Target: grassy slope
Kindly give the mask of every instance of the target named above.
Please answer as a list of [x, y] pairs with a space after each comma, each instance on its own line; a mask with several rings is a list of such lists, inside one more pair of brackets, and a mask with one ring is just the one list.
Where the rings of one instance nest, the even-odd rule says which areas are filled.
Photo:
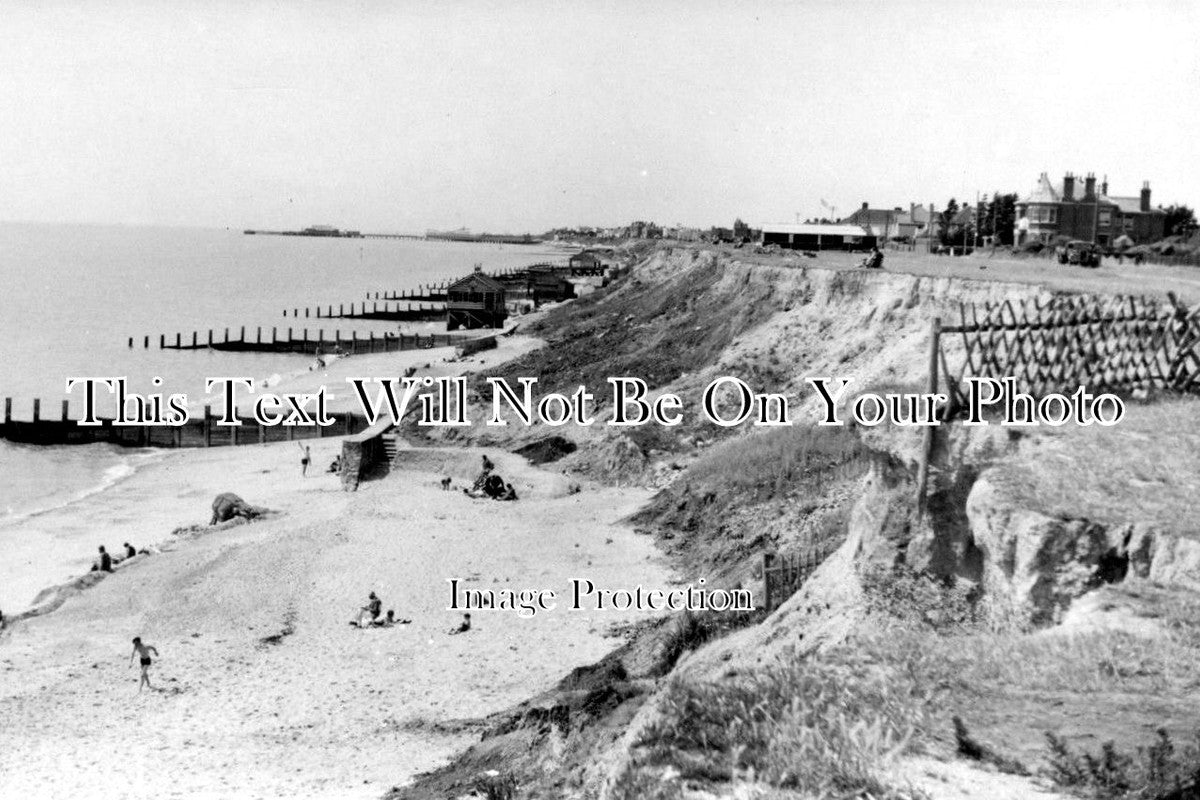
[[[1196, 704], [1200, 647], [1194, 630], [1194, 597], [1147, 586], [1109, 587], [1108, 603], [1123, 608], [1148, 595], [1152, 625], [1131, 634], [1088, 630], [1076, 636], [1010, 633], [999, 637], [957, 618], [951, 627], [928, 624], [958, 599], [932, 592], [923, 598], [889, 596], [885, 581], [877, 621], [839, 648], [804, 661], [672, 679], [660, 693], [649, 681], [664, 669], [662, 652], [681, 639], [674, 626], [643, 632], [619, 656], [621, 672], [600, 665], [584, 688], [566, 686], [494, 721], [493, 733], [458, 761], [398, 796], [424, 798], [423, 790], [465, 789], [478, 770], [493, 769], [517, 775], [521, 797], [594, 796], [604, 769], [590, 765], [614, 763], [613, 741], [651, 698], [657, 721], [640, 733], [616, 797], [668, 796], [690, 780], [716, 791], [747, 780], [797, 797], [870, 790], [882, 797], [904, 783], [880, 768], [888, 759], [920, 751], [951, 759], [959, 747], [950, 720], [957, 714], [1006, 768], [1048, 769], [1057, 762], [1045, 745], [1044, 731], [1063, 733], [1074, 749], [1098, 752], [1100, 742], [1113, 738], [1126, 753], [1153, 742], [1159, 724], [1180, 742], [1200, 709]], [[859, 474], [870, 455], [846, 429], [816, 432], [803, 428], [777, 429], [742, 437], [718, 430], [715, 445], [699, 450], [688, 440], [696, 430], [667, 430], [651, 425], [634, 432], [640, 449], [687, 456], [676, 479], [636, 520], [659, 533], [687, 575], [706, 571], [741, 580], [761, 551], [835, 539], [842, 534]], [[639, 375], [658, 388], [710, 365], [722, 349], [781, 309], [768, 289], [741, 295], [722, 285], [722, 265], [700, 255], [684, 268], [659, 275], [639, 274], [550, 313], [534, 332], [548, 341], [546, 350], [492, 372], [507, 377], [538, 375], [547, 389], [569, 390], [581, 382], [600, 387], [608, 375]], [[546, 723], [544, 708], [566, 707], [556, 724]], [[798, 761], [812, 766], [801, 777], [790, 766]]]

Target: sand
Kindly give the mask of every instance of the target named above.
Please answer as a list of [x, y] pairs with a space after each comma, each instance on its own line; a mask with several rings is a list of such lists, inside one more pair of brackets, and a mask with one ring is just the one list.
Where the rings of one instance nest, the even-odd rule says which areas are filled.
[[[619, 522], [649, 498], [645, 491], [588, 486], [576, 495], [557, 471], [536, 469], [509, 453], [486, 451], [523, 498], [514, 504], [474, 499], [439, 486], [443, 474], [468, 482], [482, 451], [452, 450], [406, 454], [405, 468], [346, 494], [335, 476], [320, 472], [341, 446], [333, 438], [312, 442], [316, 471], [302, 478], [295, 443], [165, 452], [110, 490], [23, 523], [30, 539], [53, 537], [78, 551], [78, 572], [86, 570], [97, 542], [167, 543], [162, 551], [124, 567], [44, 616], [24, 620], [0, 635], [0, 778], [5, 796], [38, 797], [377, 797], [418, 772], [439, 765], [479, 735], [478, 720], [549, 688], [571, 668], [597, 660], [618, 644], [609, 629], [657, 612], [572, 610], [564, 597], [556, 610], [527, 619], [511, 611], [475, 611], [472, 632], [450, 636], [462, 613], [448, 610], [450, 577], [476, 588], [552, 588], [564, 596], [574, 576], [608, 587], [670, 587], [670, 576], [653, 543]], [[263, 521], [173, 538], [174, 527], [207, 524], [213, 495], [227, 490], [280, 513]], [[347, 624], [372, 589], [410, 625], [364, 631]], [[161, 653], [150, 671], [156, 690], [138, 693], [138, 669], [130, 665], [131, 637], [140, 636]], [[358, 356], [339, 365], [362, 375], [377, 367], [398, 368], [393, 353], [387, 365]], [[23, 573], [10, 568], [3, 581]]]

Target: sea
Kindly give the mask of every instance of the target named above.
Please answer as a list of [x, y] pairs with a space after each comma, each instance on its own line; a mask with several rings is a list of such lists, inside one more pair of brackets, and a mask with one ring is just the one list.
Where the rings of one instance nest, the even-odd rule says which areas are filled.
[[[227, 327], [235, 337], [244, 325], [250, 338], [260, 326], [267, 337], [272, 327], [310, 331], [374, 333], [444, 330], [444, 325], [303, 318], [303, 309], [360, 302], [380, 293], [409, 289], [466, 275], [478, 264], [487, 272], [565, 257], [563, 251], [546, 245], [510, 245], [379, 238], [329, 238], [244, 234], [242, 230], [153, 227], [0, 223], [0, 398], [11, 398], [14, 419], [32, 419], [34, 398], [41, 398], [41, 418], [58, 418], [67, 399], [71, 419], [83, 416], [82, 390], [65, 391], [68, 378], [125, 377], [132, 392], [186, 393], [191, 402], [206, 399], [204, 379], [217, 376], [244, 376], [260, 379], [301, 371], [313, 358], [301, 355], [159, 350], [159, 335], [173, 341], [177, 332], [188, 342], [195, 330], [204, 341], [210, 328], [219, 340]], [[108, 445], [32, 446], [0, 441], [0, 537], [19, 528], [22, 519], [81, 500], [116, 484], [153, 459], [151, 452]]]

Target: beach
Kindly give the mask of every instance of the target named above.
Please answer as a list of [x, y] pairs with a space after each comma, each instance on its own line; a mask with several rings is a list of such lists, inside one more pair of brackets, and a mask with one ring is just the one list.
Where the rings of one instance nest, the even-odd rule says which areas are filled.
[[[637, 612], [558, 609], [525, 619], [512, 611], [475, 611], [472, 631], [448, 636], [462, 613], [448, 610], [450, 577], [476, 588], [549, 587], [564, 591], [572, 577], [585, 577], [600, 585], [668, 585], [668, 576], [651, 543], [617, 522], [647, 499], [644, 491], [589, 488], [571, 495], [562, 476], [528, 467], [515, 455], [487, 453], [523, 495], [515, 504], [472, 499], [439, 486], [440, 471], [405, 470], [346, 494], [334, 474], [301, 475], [294, 443], [170, 453], [103, 497], [83, 502], [54, 518], [105, 532], [208, 523], [210, 498], [221, 490], [235, 490], [250, 502], [279, 511], [273, 518], [185, 537], [169, 549], [122, 568], [49, 614], [21, 622], [0, 642], [0, 717], [0, 766], [7, 792], [26, 797], [372, 797], [443, 760], [475, 737], [472, 722], [545, 690], [573, 667], [597, 660], [616, 644], [609, 629], [637, 618]], [[347, 624], [372, 590], [409, 625], [363, 630]], [[150, 671], [155, 690], [138, 692], [138, 670], [130, 664], [131, 638], [139, 635], [162, 654]], [[475, 464], [478, 453], [428, 454], [428, 466]], [[317, 466], [333, 455], [334, 439], [314, 447]]]
[[[597, 660], [619, 643], [610, 631], [654, 612], [571, 609], [568, 588], [576, 577], [604, 587], [671, 586], [670, 577], [652, 542], [619, 522], [648, 500], [648, 491], [586, 486], [577, 494], [565, 476], [501, 451], [405, 449], [398, 469], [350, 494], [326, 467], [341, 449], [341, 437], [309, 440], [313, 462], [304, 478], [296, 442], [145, 453], [139, 467], [101, 492], [22, 521], [2, 570], [6, 596], [29, 598], [48, 585], [87, 573], [101, 542], [116, 554], [125, 540], [150, 551], [45, 614], [20, 621], [0, 637], [0, 716], [0, 770], [7, 790], [27, 796], [182, 797], [372, 797], [439, 763], [477, 737], [481, 718], [548, 689], [571, 668]], [[346, 358], [279, 382], [272, 390], [298, 392], [329, 385], [338, 405], [352, 399], [338, 390], [348, 375], [395, 377], [412, 365], [429, 374], [455, 374], [522, 353], [537, 341], [515, 335], [501, 339], [501, 348], [460, 361], [447, 349]], [[472, 631], [449, 636], [464, 612], [449, 610], [451, 578], [471, 590], [554, 590], [561, 600], [553, 611], [474, 610]], [[228, 490], [275, 513], [256, 522], [208, 529], [213, 497]], [[464, 495], [485, 452], [522, 498], [516, 503], [473, 499]], [[348, 624], [372, 590], [408, 624], [363, 630]], [[162, 654], [150, 670], [155, 690], [138, 692], [138, 669], [129, 662], [135, 635]], [[442, 490], [443, 476], [452, 477], [453, 491]]]

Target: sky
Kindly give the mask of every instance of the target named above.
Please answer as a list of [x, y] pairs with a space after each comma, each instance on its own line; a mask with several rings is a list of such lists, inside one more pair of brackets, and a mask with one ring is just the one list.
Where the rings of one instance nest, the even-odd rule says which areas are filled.
[[1200, 3], [1190, 2], [708, 2], [345, 2], [30, 2], [7, 0], [0, 29], [0, 220], [279, 229], [325, 223], [374, 233], [462, 227], [489, 232], [537, 232], [560, 226], [625, 224], [634, 219], [706, 227], [743, 219], [753, 225], [849, 213], [863, 202], [883, 208], [974, 197], [995, 191], [1028, 192], [1041, 172], [1108, 175], [1111, 195], [1134, 195], [1148, 179], [1154, 204], [1200, 204], [1200, 164], [1194, 138], [1200, 118]]

